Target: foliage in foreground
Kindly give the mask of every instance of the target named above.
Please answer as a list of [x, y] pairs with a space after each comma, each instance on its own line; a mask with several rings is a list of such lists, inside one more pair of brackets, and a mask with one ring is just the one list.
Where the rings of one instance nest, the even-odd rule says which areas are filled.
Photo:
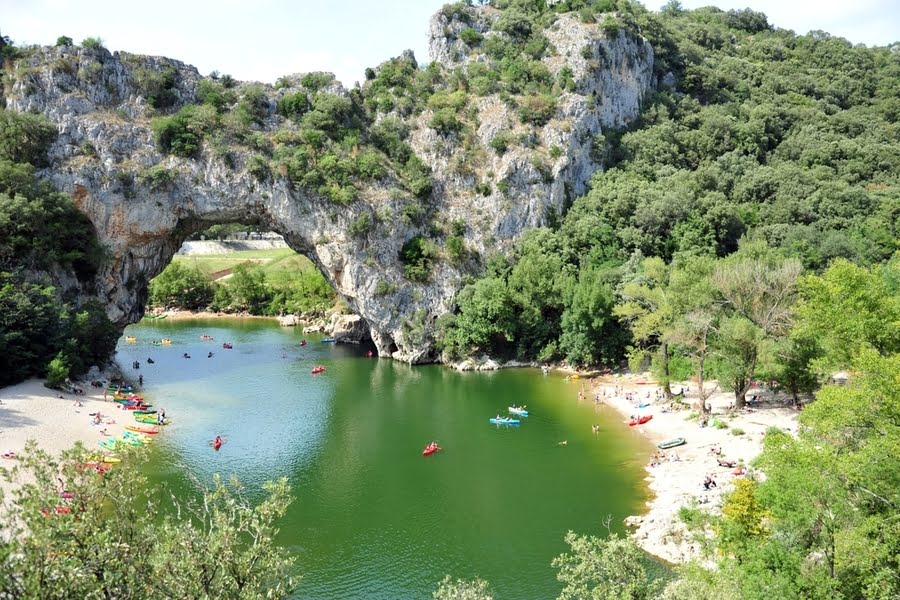
[[[296, 587], [292, 558], [274, 543], [276, 521], [284, 515], [291, 500], [286, 479], [266, 484], [267, 497], [256, 506], [250, 504], [236, 480], [226, 484], [218, 477], [196, 502], [173, 499], [171, 507], [147, 496], [147, 482], [130, 463], [139, 457], [127, 457], [124, 463], [101, 475], [86, 466], [93, 460], [80, 444], [57, 460], [30, 443], [13, 468], [3, 473], [5, 480], [19, 484], [7, 497], [0, 496], [0, 529], [9, 534], [0, 541], [0, 597], [13, 599], [126, 598], [141, 599], [200, 598], [266, 599], [287, 597]], [[61, 499], [59, 486], [63, 485], [72, 499]]]

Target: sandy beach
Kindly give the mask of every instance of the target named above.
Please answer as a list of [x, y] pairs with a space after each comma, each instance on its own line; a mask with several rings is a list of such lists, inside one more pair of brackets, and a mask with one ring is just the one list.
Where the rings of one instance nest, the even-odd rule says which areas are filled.
[[[796, 433], [798, 412], [791, 406], [787, 396], [772, 397], [769, 392], [754, 387], [746, 397], [758, 396], [759, 400], [749, 411], [734, 412], [726, 409], [735, 401], [732, 393], [717, 391], [707, 401], [712, 407], [712, 418], [727, 423], [728, 428], [700, 427], [698, 418], [688, 419], [694, 411], [687, 407], [675, 412], [661, 412], [667, 401], [658, 398], [660, 389], [644, 375], [612, 376], [590, 380], [583, 388], [587, 400], [613, 407], [627, 423], [632, 415], [653, 415], [652, 421], [631, 428], [635, 435], [645, 436], [653, 444], [681, 437], [685, 438], [687, 444], [659, 453], [664, 455], [656, 465], [647, 465], [649, 487], [654, 497], [650, 500], [646, 514], [629, 517], [628, 523], [636, 527], [633, 536], [640, 546], [648, 552], [672, 563], [682, 563], [700, 557], [700, 548], [691, 542], [684, 526], [677, 517], [680, 507], [696, 505], [701, 509], [716, 512], [720, 509], [723, 494], [728, 492], [734, 479], [741, 476], [735, 468], [720, 466], [717, 459], [748, 465], [760, 452], [763, 435], [770, 427], [778, 427]], [[691, 405], [698, 402], [696, 384], [686, 382], [671, 386], [674, 393], [686, 388], [684, 404]], [[717, 484], [707, 490], [703, 484], [708, 474]], [[721, 455], [711, 453], [712, 448], [721, 448]], [[640, 409], [635, 406], [650, 401], [649, 406]]]
[[[58, 453], [73, 446], [79, 440], [89, 449], [102, 450], [97, 442], [105, 437], [100, 431], [105, 430], [110, 436], [117, 437], [125, 431], [124, 426], [133, 422], [131, 415], [120, 409], [109, 395], [107, 400], [103, 399], [104, 388], [93, 388], [86, 384], [79, 384], [84, 390], [84, 395], [76, 395], [49, 389], [43, 385], [43, 380], [33, 379], [0, 390], [0, 454], [11, 452], [20, 453], [29, 439], [35, 439], [41, 448], [52, 453]], [[103, 418], [103, 425], [93, 425], [91, 414], [99, 411]], [[0, 467], [13, 463], [15, 459], [0, 459]]]

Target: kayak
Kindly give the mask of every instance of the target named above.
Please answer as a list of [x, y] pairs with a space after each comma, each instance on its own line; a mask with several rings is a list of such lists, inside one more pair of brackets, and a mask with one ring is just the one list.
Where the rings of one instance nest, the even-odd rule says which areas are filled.
[[423, 450], [423, 454], [424, 456], [428, 456], [435, 453], [440, 450], [441, 450], [440, 446], [436, 446], [429, 445]]
[[116, 464], [121, 463], [121, 459], [117, 457], [108, 455], [102, 457], [102, 462], [108, 464]]
[[525, 409], [520, 407], [512, 406], [508, 407], [508, 411], [513, 414], [521, 416], [528, 416], [529, 412]]
[[489, 422], [493, 424], [516, 425], [520, 424], [520, 419], [504, 418], [499, 418], [501, 419], [493, 418], [489, 418]]
[[319, 341], [321, 341], [321, 343], [335, 343], [337, 339], [333, 338], [325, 338]]
[[326, 371], [326, 368], [322, 366], [316, 366], [318, 367], [314, 367], [311, 371], [311, 374], [318, 374], [322, 373]]
[[149, 404], [122, 404], [121, 407], [122, 409], [132, 411], [144, 410], [148, 409], [153, 406]]
[[122, 436], [122, 440], [127, 443], [138, 444], [147, 444], [153, 441], [149, 436], [143, 434], [137, 433], [130, 431], [125, 431]]
[[223, 443], [221, 440], [217, 439], [216, 441], [215, 439], [212, 445], [213, 446], [214, 450], [218, 451], [221, 447]]
[[658, 448], [663, 449], [667, 449], [679, 446], [685, 444], [686, 442], [685, 438], [681, 437], [662, 442], [657, 445]]
[[636, 420], [629, 421], [629, 426], [641, 425], [646, 423], [652, 419], [652, 415], [645, 415]]
[[118, 440], [112, 438], [108, 438], [99, 441], [99, 445], [104, 448], [110, 450], [116, 450], [119, 444]]
[[133, 343], [137, 341], [137, 338], [133, 336], [127, 336], [126, 335], [125, 340], [127, 343]]
[[140, 409], [142, 410], [137, 410], [133, 411], [133, 414], [138, 415], [142, 414], [149, 415], [156, 414], [158, 410], [152, 409]]
[[152, 435], [160, 433], [160, 429], [148, 427], [143, 427], [135, 425], [125, 425], [125, 429], [131, 431], [139, 433]]
[[[138, 422], [152, 425], [156, 425], [160, 424], [155, 416], [149, 415], [139, 415], [135, 414], [135, 420]], [[168, 425], [172, 422], [171, 418], [165, 418], [161, 424], [164, 425]]]

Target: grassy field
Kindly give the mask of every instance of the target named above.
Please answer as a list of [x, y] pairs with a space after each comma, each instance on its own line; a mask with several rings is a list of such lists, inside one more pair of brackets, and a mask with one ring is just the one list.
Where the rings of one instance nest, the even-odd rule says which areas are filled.
[[187, 256], [175, 256], [173, 261], [189, 267], [195, 267], [210, 275], [233, 268], [241, 263], [250, 263], [258, 266], [269, 276], [277, 277], [285, 273], [296, 273], [316, 270], [315, 266], [305, 257], [288, 248], [281, 249], [240, 251], [227, 254], [195, 255]]

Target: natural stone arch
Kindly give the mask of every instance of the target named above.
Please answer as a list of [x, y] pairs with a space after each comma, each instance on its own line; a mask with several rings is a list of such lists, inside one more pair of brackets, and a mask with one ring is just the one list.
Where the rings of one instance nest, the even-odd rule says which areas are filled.
[[[654, 85], [652, 46], [633, 32], [607, 37], [596, 24], [586, 24], [571, 15], [562, 15], [546, 34], [558, 52], [543, 59], [554, 78], [565, 68], [570, 69], [574, 89], [561, 93], [549, 122], [538, 125], [523, 124], [512, 109], [496, 95], [470, 99], [477, 124], [466, 150], [460, 140], [432, 129], [430, 109], [407, 118], [411, 150], [431, 169], [433, 192], [427, 201], [432, 223], [407, 222], [398, 217], [410, 197], [395, 172], [374, 181], [360, 182], [358, 198], [342, 206], [292, 185], [285, 173], [250, 174], [255, 151], [246, 145], [222, 153], [205, 143], [193, 159], [165, 156], [155, 144], [150, 124], [154, 115], [139, 81], [145, 75], [177, 72], [166, 111], [197, 102], [200, 76], [195, 68], [174, 60], [74, 47], [40, 48], [17, 61], [3, 94], [10, 110], [41, 112], [57, 125], [60, 134], [49, 150], [49, 166], [40, 173], [72, 198], [93, 223], [110, 256], [93, 281], [86, 284], [61, 276], [57, 282], [71, 298], [103, 301], [111, 318], [122, 327], [141, 317], [147, 298], [147, 282], [164, 268], [189, 234], [217, 223], [252, 222], [282, 234], [290, 247], [311, 259], [346, 303], [368, 323], [379, 354], [414, 363], [436, 359], [430, 332], [437, 317], [453, 309], [453, 298], [473, 265], [437, 260], [427, 282], [412, 282], [404, 278], [399, 253], [404, 244], [415, 236], [431, 237], [438, 246], [443, 240], [432, 225], [465, 224], [464, 244], [474, 254], [506, 253], [524, 230], [546, 224], [548, 213], [561, 214], [574, 197], [585, 192], [591, 173], [602, 167], [595, 149], [604, 128], [621, 128], [638, 116], [641, 101]], [[431, 21], [429, 46], [434, 61], [452, 70], [468, 61], [457, 36], [469, 25], [439, 12]], [[264, 117], [255, 131], [269, 135], [294, 125], [275, 111], [277, 100], [300, 89], [294, 76], [284, 88], [261, 86]], [[533, 141], [497, 154], [490, 143], [499, 132], [513, 130]], [[366, 212], [371, 216], [372, 230], [352, 236], [350, 224]], [[485, 25], [496, 13], [469, 8], [475, 21]], [[349, 92], [333, 81], [327, 93], [347, 96]]]

